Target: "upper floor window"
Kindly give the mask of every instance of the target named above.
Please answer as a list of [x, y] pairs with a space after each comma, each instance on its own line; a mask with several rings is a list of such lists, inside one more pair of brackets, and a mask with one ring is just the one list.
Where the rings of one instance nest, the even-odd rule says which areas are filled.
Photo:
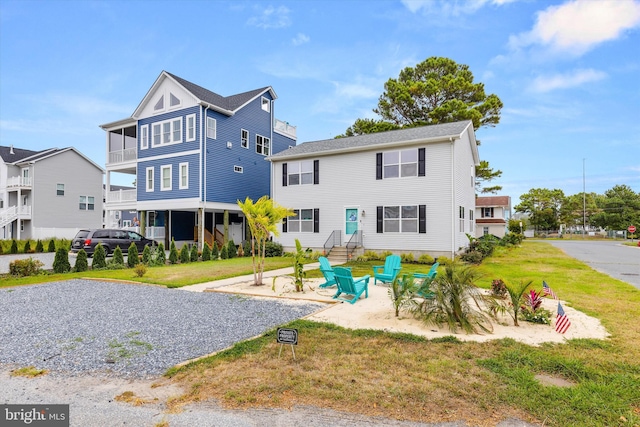
[[196, 138], [196, 117], [195, 113], [190, 115], [186, 116], [186, 140], [187, 142], [194, 141]]
[[142, 127], [141, 125], [140, 142], [140, 148], [143, 149], [147, 149], [149, 144], [149, 126], [147, 125], [143, 125]]
[[171, 190], [172, 186], [172, 166], [170, 165], [164, 165], [166, 166], [161, 166], [161, 191], [166, 191]]
[[164, 95], [162, 95], [158, 100], [154, 106], [154, 111], [159, 111], [164, 109]]
[[314, 163], [311, 159], [307, 161], [295, 162], [291, 162], [287, 164], [288, 185], [300, 185], [313, 184]]
[[181, 100], [172, 93], [170, 93], [170, 107], [176, 107], [181, 105]]
[[165, 144], [182, 143], [182, 117], [155, 123], [152, 126], [153, 133], [152, 146], [156, 147]]
[[494, 216], [494, 208], [492, 207], [483, 207], [481, 213], [482, 217], [485, 218], [493, 218]]
[[153, 192], [154, 190], [154, 169], [153, 167], [149, 167], [147, 168], [146, 169], [146, 175], [145, 179], [146, 183], [146, 191], [149, 192]]
[[179, 186], [180, 189], [188, 189], [188, 172], [189, 166], [188, 162], [184, 162], [179, 164], [180, 177]]
[[206, 134], [207, 138], [216, 139], [216, 131], [217, 133], [216, 126], [216, 119], [209, 117], [207, 117], [207, 129]]
[[241, 129], [241, 146], [244, 148], [248, 148], [249, 142], [249, 133], [247, 130], [243, 129]]
[[425, 148], [413, 149], [394, 151], [390, 151], [376, 154], [376, 179], [401, 178], [406, 177], [425, 176]]
[[94, 210], [95, 206], [95, 200], [93, 196], [80, 196], [79, 199], [79, 209], [82, 210]]
[[63, 184], [57, 184], [56, 187], [56, 195], [59, 196], [64, 196], [65, 192], [65, 185]]
[[264, 97], [262, 97], [261, 100], [261, 106], [262, 110], [267, 111], [265, 112], [270, 112], [270, 101], [268, 98]]
[[270, 139], [266, 137], [264, 137], [260, 135], [256, 135], [256, 152], [263, 155], [268, 156], [270, 153]]

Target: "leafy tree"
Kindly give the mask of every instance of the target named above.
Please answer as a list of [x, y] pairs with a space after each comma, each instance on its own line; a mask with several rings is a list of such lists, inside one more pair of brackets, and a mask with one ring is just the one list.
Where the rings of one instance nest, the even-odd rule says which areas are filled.
[[552, 190], [536, 188], [520, 196], [521, 203], [515, 206], [515, 211], [529, 214], [529, 222], [536, 227], [536, 230], [556, 230], [559, 226], [559, 215], [560, 209], [565, 198], [562, 190], [556, 189]]
[[113, 252], [113, 255], [112, 260], [114, 264], [120, 265], [124, 265], [124, 259], [121, 247], [117, 245]]
[[133, 268], [140, 263], [138, 250], [136, 245], [132, 242], [129, 247], [128, 250], [127, 261], [127, 265], [129, 268]]
[[97, 244], [94, 250], [92, 265], [92, 269], [101, 269], [106, 268], [106, 252], [102, 244]]
[[640, 228], [640, 193], [635, 193], [628, 185], [617, 185], [606, 191], [604, 195], [599, 201], [600, 212], [593, 215], [593, 224], [611, 230], [626, 230], [628, 226], [633, 225]]
[[176, 264], [178, 261], [178, 252], [173, 237], [170, 246], [169, 260], [170, 264]]
[[69, 272], [71, 268], [68, 257], [68, 251], [63, 248], [60, 248], [56, 251], [53, 265], [53, 269], [54, 273], [64, 273]]
[[597, 194], [593, 193], [588, 193], [586, 194], [581, 192], [577, 194], [568, 196], [565, 198], [561, 206], [559, 218], [561, 222], [572, 228], [582, 229], [584, 224], [590, 224], [592, 216], [598, 212], [598, 207], [596, 203]]
[[251, 232], [251, 251], [253, 264], [254, 278], [254, 285], [263, 285], [263, 278], [266, 241], [271, 234], [278, 235], [278, 225], [284, 218], [294, 215], [293, 210], [278, 205], [267, 196], [263, 196], [255, 202], [247, 196], [244, 202], [238, 201], [238, 204], [246, 219]]
[[211, 250], [209, 244], [205, 242], [203, 246], [202, 255], [202, 261], [210, 261], [211, 259]]
[[48, 244], [48, 247], [47, 252], [51, 253], [56, 251], [55, 244], [54, 240], [52, 239], [51, 239]]
[[507, 226], [509, 233], [519, 234], [523, 234], [527, 227], [527, 222], [525, 218], [517, 219], [511, 218], [508, 223]]
[[[449, 58], [431, 57], [413, 67], [407, 67], [401, 71], [398, 79], [390, 78], [384, 85], [384, 91], [379, 98], [378, 107], [373, 110], [382, 119], [358, 119], [342, 136], [351, 136], [425, 125], [447, 123], [464, 120], [471, 120], [475, 130], [485, 126], [494, 126], [499, 123], [503, 102], [494, 94], [486, 95], [483, 83], [475, 83], [473, 75], [467, 65], [459, 64]], [[502, 172], [489, 167], [489, 163], [484, 161], [476, 169], [477, 186], [480, 193], [494, 193], [501, 190], [501, 186], [482, 187], [488, 182], [501, 176]]]
[[74, 268], [74, 271], [79, 272], [83, 272], [88, 270], [88, 262], [87, 255], [84, 249], [80, 249], [77, 254], [76, 260]]

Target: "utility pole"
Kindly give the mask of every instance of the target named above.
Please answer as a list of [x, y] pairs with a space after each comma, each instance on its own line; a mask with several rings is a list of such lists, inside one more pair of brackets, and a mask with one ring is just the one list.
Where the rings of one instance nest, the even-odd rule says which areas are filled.
[[585, 176], [586, 178], [585, 171], [585, 158], [583, 158], [583, 239], [584, 239], [586, 232], [586, 181]]

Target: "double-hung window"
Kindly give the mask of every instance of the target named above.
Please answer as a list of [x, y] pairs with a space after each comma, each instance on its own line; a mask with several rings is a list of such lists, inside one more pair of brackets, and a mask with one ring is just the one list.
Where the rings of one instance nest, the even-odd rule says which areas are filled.
[[294, 162], [288, 163], [288, 185], [300, 185], [313, 184], [313, 160], [308, 160], [310, 161]]
[[377, 233], [426, 233], [426, 205], [400, 205], [396, 206], [377, 206]]
[[206, 124], [207, 124], [206, 137], [212, 139], [216, 139], [216, 135], [217, 131], [216, 127], [217, 127], [216, 119], [209, 117], [207, 117]]
[[92, 196], [79, 196], [79, 209], [82, 210], [94, 210], [95, 208], [95, 198]]
[[154, 168], [152, 167], [147, 167], [146, 170], [146, 175], [145, 179], [146, 183], [146, 191], [149, 192], [153, 192], [154, 190]]
[[[173, 144], [182, 142], [182, 117], [178, 118], [155, 123], [152, 126], [153, 135], [152, 136], [152, 146], [155, 147], [165, 144]], [[142, 141], [141, 143], [141, 149], [142, 147]]]
[[263, 155], [268, 156], [270, 153], [270, 139], [266, 137], [260, 135], [256, 135], [256, 152]]
[[143, 149], [147, 149], [149, 145], [149, 125], [143, 125], [142, 127], [141, 125], [140, 142], [140, 148]]
[[494, 216], [494, 208], [492, 207], [486, 207], [482, 208], [482, 217], [485, 218], [493, 218]]
[[293, 209], [294, 215], [283, 220], [283, 232], [319, 233], [319, 209]]
[[408, 177], [425, 176], [425, 148], [419, 148], [417, 149], [411, 149], [385, 152], [376, 154], [376, 179], [403, 178]]
[[459, 230], [460, 232], [464, 232], [465, 230], [464, 224], [465, 214], [465, 209], [463, 206], [459, 206]]
[[241, 147], [246, 148], [248, 148], [249, 144], [249, 133], [247, 130], [243, 129], [241, 129]]
[[188, 142], [196, 140], [196, 117], [195, 113], [190, 115], [186, 116], [186, 136], [185, 140]]
[[270, 101], [268, 98], [264, 97], [262, 97], [261, 100], [261, 106], [262, 110], [267, 111], [265, 112], [270, 112]]
[[65, 185], [63, 184], [57, 184], [56, 187], [56, 195], [59, 196], [64, 196], [65, 192]]
[[179, 185], [179, 189], [188, 189], [189, 185], [188, 184], [188, 174], [189, 166], [188, 162], [184, 162], [179, 164], [180, 178]]
[[172, 186], [172, 166], [170, 165], [163, 165], [165, 166], [161, 166], [161, 191], [167, 191], [171, 190]]

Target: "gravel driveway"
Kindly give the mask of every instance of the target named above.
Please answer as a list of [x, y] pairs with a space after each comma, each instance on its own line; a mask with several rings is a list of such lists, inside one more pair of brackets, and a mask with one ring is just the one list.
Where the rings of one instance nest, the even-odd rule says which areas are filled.
[[249, 298], [226, 294], [188, 292], [156, 286], [117, 283], [88, 280], [70, 280], [39, 285], [0, 289], [0, 365], [34, 366], [50, 370], [52, 374], [98, 374], [138, 378], [156, 376], [177, 363], [217, 351], [323, 308], [323, 304]]

